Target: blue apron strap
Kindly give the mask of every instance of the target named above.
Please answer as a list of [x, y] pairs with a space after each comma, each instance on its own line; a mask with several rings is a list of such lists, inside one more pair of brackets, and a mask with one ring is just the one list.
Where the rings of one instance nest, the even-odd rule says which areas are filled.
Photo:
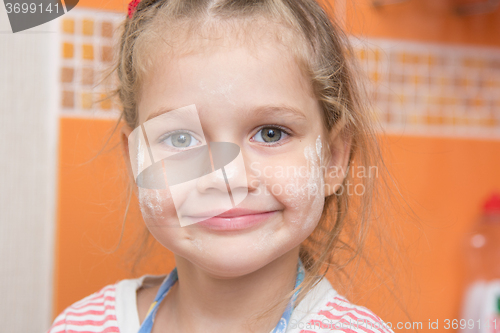
[[141, 333], [150, 333], [152, 330], [154, 319], [158, 310], [160, 304], [170, 289], [175, 283], [178, 279], [177, 269], [175, 267], [170, 274], [166, 278], [160, 287], [158, 291], [154, 301], [151, 305], [146, 316], [146, 318], [142, 324], [138, 332]]
[[[165, 297], [168, 292], [178, 279], [177, 269], [175, 267], [170, 274], [166, 278], [160, 287], [154, 301], [151, 305], [146, 317], [139, 330], [138, 333], [151, 333], [155, 317], [161, 302]], [[284, 333], [287, 327], [300, 289], [295, 292], [287, 306], [278, 324], [270, 333]], [[301, 260], [299, 258], [297, 269], [297, 273], [295, 287], [296, 289], [302, 283], [305, 273], [304, 267]]]
[[[298, 289], [293, 295], [288, 304], [280, 320], [277, 325], [270, 333], [285, 333], [293, 311], [298, 294], [301, 289]], [[305, 274], [305, 270], [302, 262], [299, 257], [296, 281], [294, 289], [298, 288], [301, 283], [303, 282]]]

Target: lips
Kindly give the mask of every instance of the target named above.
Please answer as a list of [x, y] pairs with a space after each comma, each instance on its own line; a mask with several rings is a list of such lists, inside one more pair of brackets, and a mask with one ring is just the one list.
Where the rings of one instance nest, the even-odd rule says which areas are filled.
[[206, 212], [198, 214], [194, 214], [189, 217], [203, 220], [197, 224], [208, 229], [219, 231], [233, 231], [249, 229], [254, 227], [264, 222], [277, 213], [279, 211], [260, 211], [241, 208], [235, 208], [216, 215], [218, 212]]

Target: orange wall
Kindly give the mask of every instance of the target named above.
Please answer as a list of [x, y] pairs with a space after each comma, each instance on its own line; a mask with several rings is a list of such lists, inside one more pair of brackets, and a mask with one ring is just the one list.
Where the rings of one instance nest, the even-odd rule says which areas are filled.
[[123, 0], [110, 0], [106, 1], [98, 0], [80, 0], [77, 6], [79, 8], [87, 7], [88, 8], [105, 10], [116, 11], [120, 12], [127, 13], [128, 3], [131, 1]]
[[[347, 28], [352, 33], [358, 35], [427, 42], [492, 46], [496, 47], [500, 46], [500, 10], [485, 15], [457, 16], [453, 11], [457, 4], [467, 2], [467, 0], [410, 0], [397, 4], [384, 6], [377, 9], [370, 5], [371, 0], [347, 0]], [[479, 3], [483, 0], [471, 2]]]
[[[461, 296], [461, 274], [459, 245], [463, 234], [475, 220], [480, 203], [491, 190], [500, 188], [500, 141], [448, 138], [393, 136], [384, 137], [385, 154], [389, 168], [397, 180], [404, 196], [419, 217], [419, 221], [410, 221], [399, 213], [392, 227], [401, 227], [402, 239], [397, 240], [407, 246], [408, 260], [404, 268], [409, 278], [400, 280], [401, 298], [412, 315], [412, 320], [424, 322], [456, 318]], [[142, 228], [140, 214], [135, 200], [126, 225], [123, 245], [115, 253], [106, 255], [99, 248], [110, 249], [118, 243], [125, 198], [125, 177], [119, 149], [103, 152], [93, 161], [80, 166], [98, 153], [114, 123], [110, 121], [61, 118], [60, 129], [58, 223], [55, 282], [54, 316], [61, 312], [65, 307], [107, 284], [132, 276], [128, 271], [131, 256], [127, 251]], [[458, 43], [500, 46], [500, 12], [476, 17], [460, 18], [451, 13], [450, 6], [458, 1], [413, 0], [375, 10], [368, 5], [368, 0], [348, 1], [347, 14], [347, 28], [351, 33], [375, 37], [448, 43]], [[148, 259], [139, 269], [134, 276], [167, 272], [174, 264], [170, 255], [157, 246], [154, 257]], [[387, 321], [395, 322], [407, 320], [400, 310], [386, 309], [378, 297], [373, 296], [359, 299]], [[119, 1], [82, 0], [78, 6], [125, 11], [126, 3]]]

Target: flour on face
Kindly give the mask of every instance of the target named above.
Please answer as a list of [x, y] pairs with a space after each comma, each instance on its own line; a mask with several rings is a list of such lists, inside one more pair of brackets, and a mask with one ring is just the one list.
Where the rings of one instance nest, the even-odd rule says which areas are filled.
[[212, 89], [207, 87], [203, 81], [202, 80], [199, 84], [200, 90], [204, 91], [213, 96], [222, 96], [228, 102], [233, 105], [237, 104], [232, 100], [230, 96], [234, 87], [234, 83], [231, 82], [221, 83], [216, 87]]
[[313, 145], [307, 146], [304, 150], [304, 154], [310, 166], [309, 171], [309, 178], [307, 182], [308, 194], [309, 203], [312, 196], [313, 198], [306, 216], [303, 217], [303, 228], [306, 229], [310, 227], [319, 220], [324, 204], [324, 178], [321, 171], [322, 159], [322, 145], [320, 136], [318, 136], [315, 146], [315, 151]]
[[289, 220], [291, 224], [300, 225], [303, 230], [311, 228], [319, 219], [321, 215], [324, 203], [324, 177], [321, 171], [322, 160], [322, 143], [321, 138], [319, 135], [314, 144], [310, 144], [303, 149], [304, 156], [306, 160], [306, 174], [302, 174], [298, 171], [293, 177], [289, 177], [285, 186], [285, 192], [288, 197], [283, 200], [290, 210], [291, 216]]
[[164, 209], [168, 203], [167, 201], [170, 197], [169, 190], [159, 190], [145, 189], [139, 187], [139, 203], [142, 215], [145, 220], [154, 220], [155, 223], [163, 219]]
[[190, 242], [201, 252], [203, 252], [204, 251], [204, 247], [203, 247], [201, 239], [197, 238], [195, 239], [194, 239]]
[[318, 137], [316, 140], [316, 152], [318, 156], [319, 160], [319, 164], [322, 165], [323, 161], [322, 154], [322, 142], [321, 137], [319, 134]]

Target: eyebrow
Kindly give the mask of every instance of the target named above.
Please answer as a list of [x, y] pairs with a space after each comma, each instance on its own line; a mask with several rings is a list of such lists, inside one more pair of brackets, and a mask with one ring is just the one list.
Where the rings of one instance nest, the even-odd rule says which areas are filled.
[[167, 113], [171, 111], [177, 110], [182, 108], [183, 107], [178, 108], [174, 108], [160, 107], [158, 110], [149, 115], [147, 119], [144, 122], [144, 123], [150, 120], [163, 114]]
[[295, 118], [299, 120], [306, 120], [306, 115], [299, 109], [286, 105], [267, 105], [258, 107], [254, 110], [257, 115], [262, 115], [262, 116], [271, 114], [274, 116], [287, 116]]
[[[295, 118], [299, 120], [306, 120], [305, 114], [299, 109], [286, 105], [266, 105], [264, 106], [260, 106], [254, 109], [257, 116], [262, 116], [271, 114], [277, 116], [289, 116]], [[156, 111], [149, 115], [147, 119], [143, 122], [146, 122], [151, 119], [159, 116], [165, 113], [179, 109], [178, 107], [174, 109], [165, 107], [161, 107]]]

